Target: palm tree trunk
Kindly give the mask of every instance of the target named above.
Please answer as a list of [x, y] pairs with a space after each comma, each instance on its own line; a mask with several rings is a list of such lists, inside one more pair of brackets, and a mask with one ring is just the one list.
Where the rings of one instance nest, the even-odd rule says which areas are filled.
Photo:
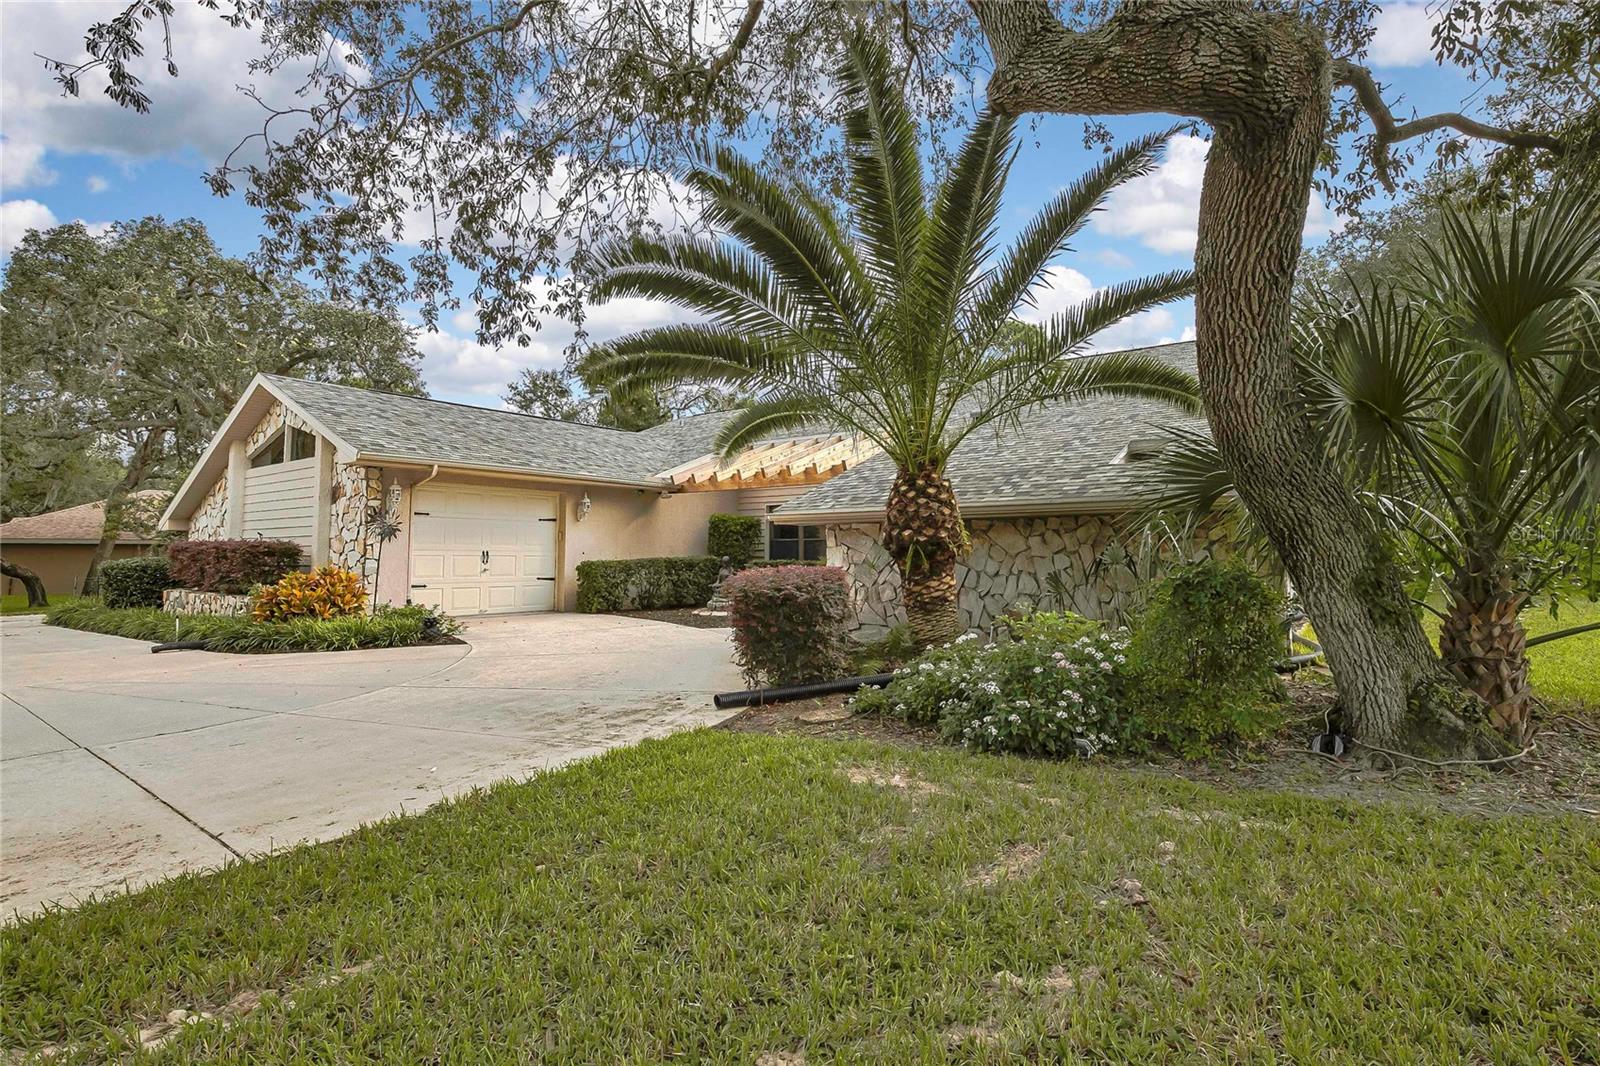
[[1528, 599], [1501, 567], [1470, 566], [1457, 573], [1450, 586], [1451, 605], [1440, 628], [1440, 658], [1463, 685], [1483, 699], [1488, 706], [1491, 725], [1515, 743], [1525, 742], [1531, 734], [1529, 668], [1526, 652], [1526, 633], [1519, 616]]
[[930, 464], [914, 471], [899, 471], [887, 501], [883, 537], [884, 545], [899, 566], [902, 577], [902, 594], [907, 620], [916, 643], [925, 647], [948, 642], [960, 633], [954, 568], [970, 544], [953, 488], [939, 466]]

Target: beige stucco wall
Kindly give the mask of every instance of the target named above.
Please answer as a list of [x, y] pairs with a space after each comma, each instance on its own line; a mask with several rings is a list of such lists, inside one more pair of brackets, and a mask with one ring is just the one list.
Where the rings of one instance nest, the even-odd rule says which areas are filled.
[[[557, 602], [562, 610], [572, 610], [576, 602], [576, 564], [591, 559], [615, 559], [704, 554], [708, 518], [713, 513], [738, 513], [739, 491], [674, 493], [665, 497], [655, 492], [613, 487], [572, 485], [546, 481], [485, 476], [442, 475], [429, 485], [473, 485], [522, 489], [534, 493], [555, 494], [559, 499], [558, 541], [561, 564], [558, 576]], [[411, 487], [427, 476], [427, 471], [395, 469], [377, 472], [371, 483], [383, 494], [393, 482], [402, 485], [399, 537], [383, 546], [377, 579], [377, 600], [387, 603], [404, 603], [409, 591]], [[578, 501], [587, 493], [592, 504], [586, 519], [578, 520]]]
[[[94, 553], [94, 545], [60, 544], [31, 544], [10, 542], [2, 546], [7, 560], [38, 575], [44, 585], [47, 595], [75, 595], [80, 592]], [[113, 548], [112, 559], [123, 559], [156, 550], [147, 546], [118, 544]], [[5, 595], [24, 594], [26, 590], [20, 582], [10, 578], [3, 578]]]

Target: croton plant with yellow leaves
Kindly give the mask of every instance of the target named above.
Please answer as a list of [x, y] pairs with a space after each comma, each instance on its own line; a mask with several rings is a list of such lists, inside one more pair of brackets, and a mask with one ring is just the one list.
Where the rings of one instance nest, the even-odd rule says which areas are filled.
[[307, 572], [293, 570], [275, 584], [261, 586], [254, 595], [252, 615], [257, 622], [290, 620], [300, 618], [326, 619], [361, 613], [365, 607], [366, 590], [360, 577], [353, 572], [329, 564]]

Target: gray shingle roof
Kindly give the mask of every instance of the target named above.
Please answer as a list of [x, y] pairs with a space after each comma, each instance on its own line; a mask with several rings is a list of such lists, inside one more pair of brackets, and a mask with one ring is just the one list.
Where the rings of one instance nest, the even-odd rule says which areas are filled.
[[[1053, 508], [1081, 509], [1082, 505], [1127, 503], [1136, 496], [1142, 482], [1139, 464], [1113, 462], [1132, 441], [1156, 435], [1156, 427], [1179, 425], [1205, 429], [1205, 420], [1184, 415], [1160, 402], [1114, 398], [1098, 398], [1090, 401], [1055, 404], [1035, 409], [1011, 426], [981, 429], [959, 445], [946, 468], [965, 513], [1039, 506], [1044, 514]], [[895, 474], [893, 464], [881, 454], [782, 505], [773, 517], [882, 512]], [[1139, 350], [1194, 372], [1195, 344], [1186, 342]]]
[[659, 472], [710, 452], [712, 440], [730, 413], [716, 413], [679, 419], [643, 432], [610, 429], [485, 408], [272, 375], [271, 384], [360, 453], [430, 462], [517, 469], [556, 476], [651, 484]]

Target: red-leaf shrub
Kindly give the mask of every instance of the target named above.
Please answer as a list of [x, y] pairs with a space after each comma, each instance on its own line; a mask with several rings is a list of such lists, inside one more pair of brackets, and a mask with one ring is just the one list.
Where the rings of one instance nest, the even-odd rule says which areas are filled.
[[849, 582], [841, 568], [798, 565], [744, 570], [726, 579], [722, 590], [728, 598], [737, 660], [750, 684], [782, 685], [838, 678], [847, 674], [850, 660], [847, 628], [850, 617]]
[[167, 546], [171, 578], [178, 587], [211, 592], [244, 593], [256, 586], [273, 584], [301, 564], [301, 547], [288, 540], [241, 539], [176, 541]]

